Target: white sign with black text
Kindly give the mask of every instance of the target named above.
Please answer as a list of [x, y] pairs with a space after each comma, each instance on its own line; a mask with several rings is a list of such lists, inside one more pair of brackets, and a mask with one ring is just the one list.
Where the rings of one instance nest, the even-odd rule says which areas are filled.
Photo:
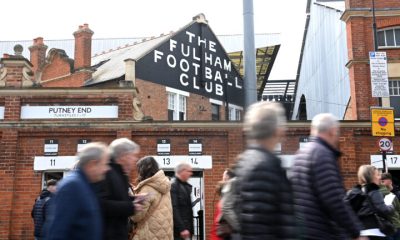
[[72, 170], [77, 161], [77, 157], [75, 156], [35, 156], [34, 161], [34, 169], [35, 171], [56, 170]]
[[389, 91], [388, 74], [387, 59], [386, 52], [370, 52], [369, 55], [370, 63], [371, 83], [372, 93], [372, 97], [389, 97]]
[[169, 155], [171, 151], [170, 139], [158, 139], [157, 142], [157, 154], [160, 155]]
[[86, 144], [91, 142], [91, 140], [87, 139], [79, 139], [78, 141], [77, 148], [77, 152], [80, 152], [81, 150]]
[[21, 106], [21, 119], [81, 119], [104, 118], [118, 118], [118, 106]]
[[[386, 158], [387, 158], [386, 163], [386, 165], [388, 169], [400, 169], [400, 155], [387, 155]], [[375, 166], [377, 168], [383, 169], [382, 155], [371, 155], [370, 157], [371, 165]]]
[[157, 160], [158, 164], [161, 169], [172, 169], [176, 167], [179, 163], [184, 162], [189, 163], [192, 167], [194, 169], [211, 169], [212, 167], [212, 156], [208, 155], [193, 156], [187, 155], [173, 155], [169, 156], [152, 156]]
[[58, 140], [54, 139], [47, 139], [46, 141], [45, 139], [44, 150], [44, 155], [47, 156], [54, 156], [58, 155]]
[[201, 155], [202, 153], [202, 144], [201, 139], [190, 139], [188, 145], [189, 156], [190, 155]]

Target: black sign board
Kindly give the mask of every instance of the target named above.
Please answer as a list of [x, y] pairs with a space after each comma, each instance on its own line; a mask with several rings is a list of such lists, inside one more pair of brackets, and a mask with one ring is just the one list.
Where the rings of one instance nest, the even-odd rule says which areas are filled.
[[86, 144], [91, 142], [91, 140], [89, 139], [79, 139], [77, 145], [77, 152], [81, 152], [80, 151]]
[[157, 142], [157, 154], [160, 155], [170, 155], [170, 148], [171, 150], [170, 144], [170, 140], [168, 139], [158, 139]]
[[44, 143], [44, 156], [57, 156], [58, 154], [58, 140], [54, 139], [46, 139]]
[[136, 73], [138, 78], [156, 83], [173, 88], [197, 94], [222, 101], [231, 103], [240, 106], [244, 106], [244, 100], [243, 81], [239, 73], [215, 35], [207, 24], [199, 23], [195, 22], [186, 28], [180, 31], [168, 39], [155, 49], [137, 61], [136, 66]]
[[190, 139], [188, 143], [189, 156], [190, 155], [202, 155], [202, 143], [201, 139]]

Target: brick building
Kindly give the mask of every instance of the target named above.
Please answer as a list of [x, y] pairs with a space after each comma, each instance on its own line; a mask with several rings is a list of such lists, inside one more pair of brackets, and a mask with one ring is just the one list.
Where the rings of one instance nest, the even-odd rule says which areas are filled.
[[[89, 141], [103, 141], [107, 143], [118, 137], [127, 137], [142, 145], [142, 155], [154, 155], [161, 166], [169, 175], [177, 161], [186, 160], [194, 166], [196, 176], [191, 180], [194, 187], [193, 198], [202, 198], [195, 210], [204, 209], [205, 233], [209, 232], [213, 217], [213, 208], [215, 201], [214, 189], [224, 170], [234, 162], [235, 156], [243, 150], [244, 144], [240, 122], [194, 121], [167, 122], [168, 116], [180, 118], [179, 108], [171, 107], [168, 112], [168, 89], [173, 94], [185, 96], [189, 93], [186, 106], [195, 108], [187, 112], [186, 120], [211, 120], [212, 104], [223, 106], [225, 99], [209, 95], [194, 88], [185, 91], [175, 86], [164, 85], [157, 83], [159, 76], [175, 76], [174, 68], [170, 67], [167, 62], [154, 74], [155, 68], [142, 68], [138, 70], [146, 57], [150, 57], [149, 64], [159, 64], [153, 60], [168, 60], [168, 51], [183, 43], [173, 38], [178, 43], [171, 42], [169, 36], [163, 36], [141, 43], [151, 45], [146, 48], [141, 44], [140, 51], [126, 58], [123, 52], [133, 51], [135, 45], [90, 58], [90, 39], [93, 33], [86, 24], [73, 33], [76, 38], [76, 48], [75, 59], [70, 59], [61, 49], [51, 49], [48, 53], [42, 38], [37, 38], [30, 49], [31, 55], [30, 61], [22, 57], [20, 47], [16, 47], [15, 55], [5, 55], [0, 62], [0, 182], [0, 239], [33, 239], [33, 225], [30, 213], [34, 200], [41, 189], [45, 180], [49, 178], [60, 178], [68, 174], [76, 160], [74, 156], [78, 148]], [[339, 162], [347, 188], [354, 184], [358, 166], [372, 162], [379, 165], [376, 139], [370, 136], [370, 122], [342, 122], [341, 150], [345, 153]], [[283, 142], [280, 149], [285, 167], [290, 167], [293, 155], [309, 132], [309, 122], [289, 122], [287, 137]], [[199, 18], [175, 35], [192, 36], [186, 33], [187, 27], [198, 27]], [[390, 169], [400, 169], [395, 155], [389, 159]], [[228, 91], [228, 101], [231, 105], [240, 106], [236, 95], [230, 96]], [[232, 88], [236, 87], [235, 77], [240, 76], [232, 66]], [[196, 66], [192, 73], [185, 72], [186, 66], [181, 60], [184, 74], [196, 76]], [[186, 76], [179, 70], [178, 77], [186, 84]], [[228, 69], [229, 63], [221, 60], [222, 70]], [[225, 53], [220, 50], [214, 56], [214, 65], [219, 65], [215, 57]], [[212, 53], [217, 46], [212, 44], [207, 46]], [[213, 84], [220, 82], [214, 73]], [[170, 151], [161, 151], [166, 143]], [[167, 41], [168, 45], [162, 45], [163, 39]], [[224, 116], [224, 106], [219, 113]], [[208, 112], [207, 118], [200, 116]]]
[[[352, 120], [370, 120], [370, 106], [378, 106], [378, 99], [372, 97], [369, 58], [369, 52], [374, 51], [373, 35], [372, 1], [348, 0], [307, 0], [307, 17], [297, 79], [294, 108], [292, 112], [292, 119], [311, 119], [320, 112], [331, 112], [341, 119]], [[395, 108], [395, 118], [400, 119], [400, 94], [399, 90], [400, 78], [400, 10], [400, 2], [395, 0], [391, 1], [385, 1], [375, 0], [375, 9], [377, 32], [378, 51], [386, 52], [388, 59], [389, 92], [390, 97], [382, 99], [382, 106]], [[317, 87], [318, 91], [308, 87], [309, 85]]]

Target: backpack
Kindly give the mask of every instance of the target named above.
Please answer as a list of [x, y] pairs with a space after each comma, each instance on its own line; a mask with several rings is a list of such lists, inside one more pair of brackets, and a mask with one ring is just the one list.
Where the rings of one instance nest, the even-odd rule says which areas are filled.
[[217, 233], [218, 236], [229, 236], [233, 233], [240, 232], [240, 226], [238, 214], [238, 202], [237, 183], [237, 178], [235, 177], [226, 182], [222, 190], [222, 205], [221, 214], [218, 220]]
[[344, 199], [351, 207], [355, 213], [358, 213], [362, 206], [364, 201], [366, 200], [366, 196], [362, 191], [358, 191], [353, 189], [347, 192], [345, 197]]

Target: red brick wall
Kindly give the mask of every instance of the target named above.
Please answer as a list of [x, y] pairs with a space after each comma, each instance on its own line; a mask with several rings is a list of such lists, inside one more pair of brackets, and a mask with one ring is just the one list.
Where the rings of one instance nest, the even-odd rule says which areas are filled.
[[[141, 102], [142, 106], [142, 110], [145, 116], [151, 116], [155, 120], [164, 121], [168, 120], [168, 100], [166, 88], [165, 86], [147, 81], [138, 79], [136, 79], [136, 86], [138, 90], [138, 96]], [[211, 120], [211, 103], [209, 102], [209, 98], [195, 94], [191, 93], [187, 99], [186, 110], [187, 115], [185, 120], [192, 121], [190, 120], [204, 121]], [[220, 112], [221, 120], [225, 119], [223, 114], [225, 113], [221, 105]]]
[[[347, 39], [349, 62], [349, 68], [351, 92], [351, 102], [349, 111], [346, 115], [346, 119], [361, 120], [370, 120], [370, 106], [377, 106], [379, 101], [375, 98], [372, 98], [370, 77], [369, 58], [369, 52], [374, 51], [374, 47], [372, 27], [372, 18], [352, 16], [347, 21]], [[393, 26], [400, 25], [400, 16], [377, 16], [377, 28], [383, 28]], [[371, 8], [371, 1], [357, 0], [346, 0], [346, 9], [351, 11], [351, 8]], [[400, 8], [400, 3], [398, 0], [383, 1], [376, 1], [376, 8]], [[380, 51], [386, 51], [388, 56], [388, 63], [398, 61], [400, 54], [400, 49], [386, 49]]]
[[[204, 155], [211, 155], [213, 159], [213, 169], [204, 170], [206, 233], [208, 233], [212, 224], [215, 187], [220, 180], [224, 169], [234, 163], [236, 155], [243, 150], [244, 142], [240, 124], [233, 124], [216, 123], [199, 128], [191, 127], [184, 127], [178, 124], [164, 123], [157, 123], [153, 124], [137, 123], [131, 126], [122, 122], [106, 129], [99, 124], [95, 127], [45, 127], [38, 123], [36, 127], [16, 127], [1, 131], [0, 181], [3, 183], [0, 187], [0, 199], [1, 203], [0, 216], [0, 239], [32, 239], [33, 227], [30, 211], [35, 198], [40, 191], [42, 174], [33, 172], [33, 157], [43, 155], [43, 144], [45, 139], [59, 139], [59, 155], [71, 155], [75, 154], [77, 139], [86, 138], [95, 141], [103, 141], [107, 143], [118, 137], [130, 137], [141, 146], [141, 156], [156, 155], [156, 139], [165, 138], [171, 139], [171, 155], [187, 155], [188, 151], [187, 146], [188, 140], [192, 138], [202, 139]], [[340, 148], [344, 154], [339, 163], [346, 187], [350, 188], [356, 181], [357, 168], [361, 165], [370, 163], [370, 155], [378, 152], [376, 142], [378, 138], [370, 136], [370, 127], [342, 127], [341, 131]], [[289, 123], [287, 135], [282, 144], [282, 154], [295, 154], [299, 145], [299, 138], [309, 134], [309, 129], [307, 123], [301, 127]], [[400, 142], [394, 139], [394, 145], [399, 146]], [[134, 174], [131, 181], [135, 180]], [[396, 134], [400, 134], [399, 128]]]
[[71, 74], [71, 67], [69, 63], [65, 59], [61, 58], [59, 54], [55, 54], [51, 60], [51, 62], [44, 67], [42, 73], [41, 77], [41, 81], [44, 81], [52, 79], [57, 78]]

